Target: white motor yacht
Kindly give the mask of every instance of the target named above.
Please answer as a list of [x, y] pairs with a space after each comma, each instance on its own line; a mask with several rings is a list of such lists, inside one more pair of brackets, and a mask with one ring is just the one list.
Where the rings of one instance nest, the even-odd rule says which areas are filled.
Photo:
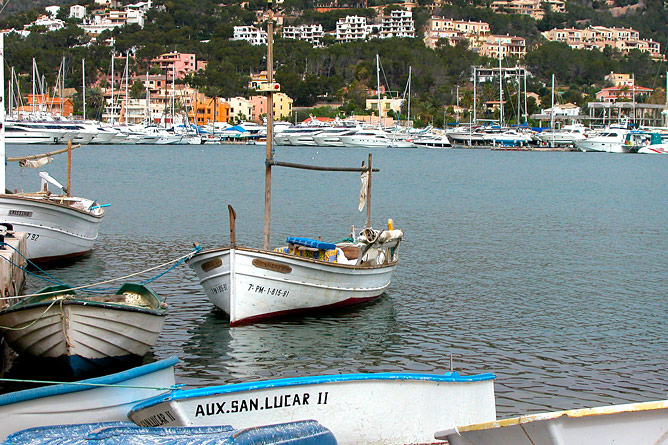
[[475, 145], [480, 145], [484, 143], [483, 134], [478, 127], [468, 126], [460, 126], [446, 130], [446, 135], [452, 144], [464, 145], [468, 146]]
[[575, 142], [575, 146], [581, 151], [586, 152], [601, 152], [626, 153], [630, 151], [631, 147], [630, 145], [625, 145], [625, 139], [630, 130], [618, 128], [609, 128], [593, 134], [588, 137], [588, 138]]
[[392, 145], [392, 138], [386, 131], [378, 129], [364, 129], [350, 135], [339, 136], [345, 147], [387, 147]]
[[487, 145], [507, 147], [517, 147], [526, 146], [531, 140], [531, 136], [514, 129], [497, 127], [490, 128], [486, 128], [483, 132], [483, 140]]
[[446, 135], [425, 135], [412, 141], [413, 144], [418, 147], [433, 148], [452, 148], [452, 144]]
[[547, 129], [535, 135], [536, 139], [541, 143], [553, 145], [573, 145], [578, 141], [586, 139], [591, 129], [580, 124], [574, 124], [572, 125], [566, 125], [560, 129]]
[[51, 122], [13, 121], [5, 121], [5, 136], [7, 144], [58, 144], [62, 140], [71, 140], [76, 136], [77, 132], [73, 130], [69, 130]]
[[359, 128], [343, 127], [331, 127], [323, 129], [319, 134], [313, 136], [314, 142], [319, 146], [336, 146], [340, 147], [345, 146], [341, 140], [341, 136], [352, 135], [359, 131]]

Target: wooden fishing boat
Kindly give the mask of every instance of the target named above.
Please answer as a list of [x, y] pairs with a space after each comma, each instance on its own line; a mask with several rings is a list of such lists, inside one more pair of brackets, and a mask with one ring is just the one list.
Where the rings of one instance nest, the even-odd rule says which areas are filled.
[[368, 302], [381, 296], [390, 284], [392, 275], [398, 263], [397, 251], [403, 235], [399, 230], [376, 231], [368, 229], [359, 235], [356, 242], [333, 244], [291, 237], [287, 239], [288, 247], [272, 251], [234, 246], [201, 251], [188, 261], [189, 266], [195, 271], [209, 299], [220, 309], [228, 315], [232, 326], [280, 316], [318, 311]]
[[149, 428], [137, 426], [130, 422], [104, 422], [31, 428], [12, 434], [7, 441], [14, 445], [28, 445], [60, 443], [74, 444], [105, 443], [122, 443], [180, 445], [214, 444], [221, 445], [253, 445], [257, 444], [270, 445], [336, 445], [337, 441], [329, 430], [316, 422], [310, 420], [284, 424], [261, 426], [243, 429], [236, 429], [230, 426]]
[[[265, 198], [264, 245], [262, 249], [238, 247], [235, 241], [235, 211], [229, 206], [231, 238], [230, 247], [202, 250], [187, 262], [195, 272], [206, 294], [213, 304], [228, 315], [232, 326], [264, 319], [352, 305], [372, 300], [382, 295], [389, 285], [398, 261], [397, 251], [403, 236], [401, 230], [394, 230], [391, 221], [386, 230], [372, 230], [370, 208], [372, 171], [372, 156], [368, 156], [368, 166], [359, 168], [327, 167], [280, 162], [274, 159], [273, 140], [273, 116], [270, 112], [267, 117], [267, 143], [265, 165]], [[352, 242], [337, 245], [293, 236], [287, 239], [288, 246], [273, 251], [270, 247], [271, 168], [277, 166], [321, 171], [361, 172], [363, 182], [360, 204], [360, 212], [365, 204], [367, 208], [366, 226], [359, 234], [351, 233]], [[268, 18], [267, 82], [262, 91], [267, 94], [267, 110], [273, 110], [273, 95], [280, 86], [272, 81], [273, 64], [272, 45], [273, 22]], [[269, 16], [273, 13], [269, 2]]]
[[493, 445], [497, 444], [532, 445], [539, 444], [543, 445], [630, 444], [640, 445], [666, 443], [668, 435], [668, 400], [579, 409], [522, 416], [514, 418], [462, 426], [452, 427], [436, 432], [435, 439], [448, 440], [450, 445]]
[[174, 367], [178, 360], [174, 357], [134, 368], [121, 372], [71, 383], [65, 383], [9, 393], [0, 395], [0, 436], [2, 441], [10, 434], [27, 428], [50, 425], [127, 420], [127, 413], [132, 406], [144, 399], [170, 391], [175, 383]]
[[[68, 179], [66, 187], [44, 172], [40, 172], [41, 182], [40, 191], [33, 193], [0, 193], [0, 222], [12, 224], [15, 230], [26, 233], [26, 256], [31, 262], [42, 263], [51, 262], [80, 257], [91, 251], [98, 236], [100, 224], [105, 214], [104, 205], [100, 205], [94, 200], [70, 195], [71, 149], [77, 147], [68, 142], [68, 149], [59, 150], [55, 152], [7, 159], [7, 161], [20, 161], [25, 166], [32, 166], [25, 162], [36, 161], [35, 168], [42, 165], [39, 160], [49, 160], [50, 156], [68, 150]], [[63, 193], [52, 193], [48, 188], [49, 183], [63, 190]], [[4, 191], [4, 180], [1, 185]]]
[[121, 360], [144, 355], [157, 340], [167, 314], [167, 306], [163, 299], [145, 286], [133, 283], [124, 283], [116, 293], [81, 297], [67, 286], [52, 286], [43, 289], [38, 293], [0, 311], [0, 328], [9, 344], [17, 353], [43, 359], [55, 359], [77, 374]]
[[339, 443], [418, 443], [433, 442], [433, 432], [443, 424], [454, 426], [462, 423], [462, 419], [489, 421], [495, 420], [494, 374], [461, 376], [454, 371], [443, 375], [394, 373], [349, 374], [291, 378], [235, 384], [174, 392], [144, 401], [133, 408], [127, 416], [139, 426], [202, 426], [228, 424], [240, 428], [310, 419], [315, 420], [332, 431]]

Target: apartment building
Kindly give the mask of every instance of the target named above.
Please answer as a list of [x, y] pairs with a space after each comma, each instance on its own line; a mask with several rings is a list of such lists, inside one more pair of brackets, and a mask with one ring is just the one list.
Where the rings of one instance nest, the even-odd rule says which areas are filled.
[[616, 86], [605, 88], [596, 93], [596, 100], [600, 102], [616, 102], [620, 100], [631, 101], [636, 100], [641, 96], [649, 96], [653, 91], [653, 89], [639, 86]]
[[548, 8], [554, 12], [565, 13], [565, 1], [561, 0], [494, 0], [491, 5], [492, 9], [496, 12], [501, 13], [508, 12], [506, 13], [528, 15], [539, 21], [544, 17], [546, 8]]
[[69, 18], [84, 19], [86, 15], [86, 7], [81, 5], [74, 5], [69, 8]]
[[402, 38], [415, 38], [415, 29], [414, 22], [411, 11], [399, 10], [392, 10], [390, 16], [383, 17], [381, 25], [380, 38], [391, 38], [395, 37]]
[[36, 19], [33, 23], [28, 24], [24, 26], [24, 30], [28, 30], [33, 27], [44, 27], [48, 32], [60, 30], [60, 29], [64, 28], [64, 21], [44, 15], [42, 15]]
[[649, 53], [652, 58], [658, 60], [663, 60], [664, 56], [661, 53], [660, 43], [656, 42], [651, 39], [647, 40], [640, 39], [639, 32], [631, 28], [620, 28], [596, 26], [591, 26], [585, 29], [566, 28], [549, 30], [542, 33], [545, 38], [551, 41], [557, 41], [566, 43], [570, 47], [574, 49], [580, 49], [597, 50], [601, 51], [607, 47], [627, 53], [633, 50], [637, 50]]
[[425, 45], [431, 48], [435, 48], [437, 43], [441, 39], [445, 39], [449, 45], [455, 45], [465, 38], [469, 42], [469, 48], [480, 48], [490, 34], [490, 28], [488, 23], [484, 22], [457, 20], [442, 17], [432, 16], [427, 23], [427, 30], [424, 37]]
[[309, 42], [315, 47], [321, 46], [321, 40], [324, 35], [322, 24], [305, 25], [291, 26], [284, 26], [282, 33], [283, 38], [301, 40]]
[[174, 76], [178, 79], [183, 79], [188, 74], [196, 71], [196, 61], [195, 54], [173, 52], [163, 54], [156, 58], [151, 60], [152, 65], [157, 65], [166, 75], [169, 80]]
[[234, 26], [233, 31], [233, 36], [230, 40], [243, 40], [248, 42], [254, 45], [267, 45], [267, 32], [257, 28], [253, 26]]
[[230, 106], [229, 113], [230, 119], [237, 119], [250, 121], [253, 120], [253, 103], [249, 100], [245, 98], [241, 97], [228, 98], [228, 102]]
[[504, 35], [490, 35], [482, 46], [479, 51], [481, 55], [496, 59], [504, 59], [509, 57], [518, 58], [523, 58], [526, 54], [526, 40], [520, 37]]
[[193, 101], [192, 106], [188, 113], [189, 120], [196, 123], [198, 125], [206, 125], [215, 122], [228, 122], [231, 115], [231, 105], [222, 98], [217, 98], [215, 99], [207, 97], [204, 94], [198, 93]]
[[[273, 93], [273, 100], [274, 118], [280, 120], [291, 115], [292, 111], [293, 99], [292, 99], [284, 93]], [[253, 121], [258, 122], [262, 122], [262, 117], [267, 115], [267, 97], [263, 95], [250, 96], [249, 100], [253, 106]]]
[[352, 16], [347, 16], [338, 20], [336, 24], [336, 40], [340, 42], [349, 42], [357, 40], [366, 40], [368, 36], [372, 33], [373, 27], [367, 23], [366, 17]]

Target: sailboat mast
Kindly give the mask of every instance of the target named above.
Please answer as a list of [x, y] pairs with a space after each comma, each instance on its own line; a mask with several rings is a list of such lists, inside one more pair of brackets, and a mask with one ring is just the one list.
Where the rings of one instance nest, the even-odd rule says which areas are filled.
[[32, 104], [31, 111], [34, 115], [35, 109], [35, 102], [36, 86], [35, 81], [36, 83], [36, 75], [35, 70], [36, 72], [35, 58], [33, 58], [32, 61], [32, 99], [31, 97]]
[[151, 124], [150, 98], [149, 81], [149, 73], [147, 70], [146, 77], [146, 108], [147, 124]]
[[502, 72], [501, 49], [501, 41], [502, 40], [498, 39], [498, 45], [499, 67], [499, 103], [500, 109], [499, 126], [503, 126], [504, 117], [503, 114], [503, 82], [502, 84], [503, 78]]
[[125, 104], [124, 121], [126, 125], [128, 125], [128, 121], [127, 117], [128, 111], [128, 103], [129, 97], [128, 93], [129, 89], [128, 87], [129, 75], [129, 51], [126, 52], [125, 76]]
[[113, 126], [114, 122], [114, 69], [114, 59], [115, 54], [113, 50], [112, 49], [111, 58], [111, 100], [110, 98], [111, 104], [111, 110], [110, 108], [111, 114], [111, 123]]
[[5, 101], [4, 78], [4, 33], [0, 32], [0, 161], [2, 164], [0, 167], [0, 192], [5, 193], [6, 186], [5, 167], [6, 150], [5, 131], [5, 120], [6, 116], [5, 111]]
[[556, 75], [552, 74], [552, 80], [551, 107], [551, 113], [550, 111], [551, 118], [551, 122], [552, 142], [552, 146], [554, 146], [554, 111], [555, 113], [554, 106], [554, 98], [555, 90], [554, 92], [555, 82], [555, 76]]
[[83, 109], [83, 117], [84, 123], [86, 120], [86, 92], [85, 71], [85, 59], [82, 59], [82, 87]]
[[410, 119], [410, 115], [411, 95], [411, 86], [412, 68], [413, 67], [409, 66], [408, 87], [408, 100], [407, 121], [407, 127], [412, 127]]
[[476, 119], [476, 109], [477, 97], [476, 99], [477, 93], [476, 89], [477, 85], [477, 67], [473, 66], [473, 78], [474, 76], [473, 83], [473, 111], [472, 116], [471, 125], [475, 125]]
[[272, 85], [273, 81], [273, 0], [268, 0], [267, 46], [267, 80], [268, 84], [267, 99], [267, 136], [266, 149], [265, 172], [265, 200], [264, 223], [264, 249], [268, 251], [270, 243], [271, 186], [271, 166], [273, 162], [273, 93]]
[[380, 81], [380, 69], [379, 60], [379, 56], [377, 53], [376, 57], [377, 61], [377, 85], [378, 107], [378, 127], [381, 128], [381, 102]]

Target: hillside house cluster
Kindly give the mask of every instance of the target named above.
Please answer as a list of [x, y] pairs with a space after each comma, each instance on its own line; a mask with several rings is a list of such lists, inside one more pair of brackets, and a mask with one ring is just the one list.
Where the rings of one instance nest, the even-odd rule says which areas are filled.
[[544, 16], [547, 8], [553, 12], [564, 13], [565, 11], [565, 1], [561, 0], [494, 0], [491, 5], [492, 9], [498, 13], [504, 13], [528, 15], [537, 20], [541, 20]]
[[575, 49], [602, 50], [607, 47], [627, 53], [634, 49], [643, 52], [649, 53], [653, 59], [663, 60], [664, 56], [661, 54], [660, 43], [656, 42], [651, 39], [647, 40], [640, 39], [639, 32], [631, 28], [621, 28], [597, 26], [590, 26], [584, 29], [566, 28], [549, 30], [542, 33], [545, 38], [551, 41], [564, 42], [570, 47]]
[[469, 49], [480, 48], [490, 34], [490, 28], [489, 24], [485, 22], [458, 20], [443, 17], [431, 16], [427, 24], [427, 28], [424, 35], [424, 39], [425, 45], [431, 48], [436, 48], [438, 41], [442, 39], [448, 44], [453, 46], [465, 39], [468, 41]]

